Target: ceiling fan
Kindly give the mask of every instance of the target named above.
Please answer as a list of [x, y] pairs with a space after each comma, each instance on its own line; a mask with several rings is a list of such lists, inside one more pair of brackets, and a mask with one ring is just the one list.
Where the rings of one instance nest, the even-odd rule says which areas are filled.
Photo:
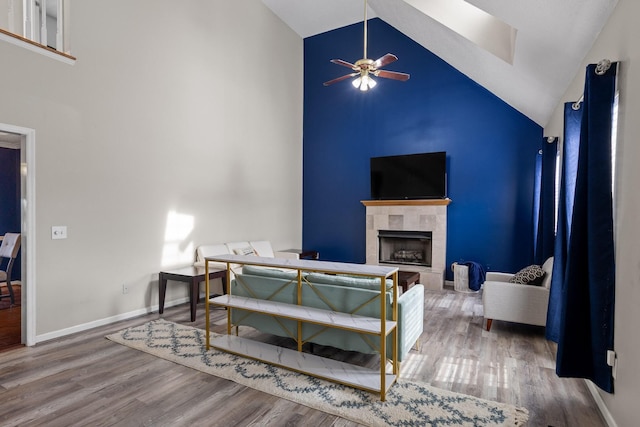
[[401, 81], [405, 81], [411, 78], [409, 74], [399, 72], [383, 70], [379, 69], [399, 59], [395, 55], [388, 53], [375, 61], [367, 58], [367, 0], [364, 0], [364, 40], [363, 59], [358, 60], [353, 64], [340, 59], [331, 59], [332, 63], [352, 69], [354, 72], [323, 83], [325, 87], [352, 77], [356, 77], [352, 82], [353, 86], [360, 89], [362, 91], [366, 91], [372, 88], [377, 84], [372, 76], [397, 80]]

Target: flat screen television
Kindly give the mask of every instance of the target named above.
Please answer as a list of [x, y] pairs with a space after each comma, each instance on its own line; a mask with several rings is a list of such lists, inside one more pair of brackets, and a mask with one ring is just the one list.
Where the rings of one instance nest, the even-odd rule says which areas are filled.
[[416, 154], [379, 157], [374, 157], [370, 159], [371, 182], [371, 199], [376, 200], [434, 199], [443, 199], [447, 197], [446, 152], [433, 152]]

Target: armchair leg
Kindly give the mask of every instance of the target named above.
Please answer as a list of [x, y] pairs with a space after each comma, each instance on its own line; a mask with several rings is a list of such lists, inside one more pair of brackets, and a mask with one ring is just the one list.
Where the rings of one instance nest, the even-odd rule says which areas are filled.
[[492, 323], [492, 320], [494, 319], [486, 319], [486, 330], [489, 331], [490, 331]]

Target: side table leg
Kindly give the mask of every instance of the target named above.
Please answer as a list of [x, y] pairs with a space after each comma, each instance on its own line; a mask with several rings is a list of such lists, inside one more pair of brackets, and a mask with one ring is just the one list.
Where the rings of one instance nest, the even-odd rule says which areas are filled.
[[164, 274], [160, 273], [159, 278], [159, 285], [158, 283], [159, 289], [159, 314], [162, 314], [164, 310], [165, 298], [166, 292], [167, 280]]
[[228, 288], [227, 290], [228, 285], [227, 280], [227, 275], [226, 270], [223, 275], [221, 277], [222, 286], [223, 294], [228, 294]]
[[197, 303], [199, 296], [199, 281], [194, 277], [191, 282], [191, 284], [189, 292], [190, 300], [191, 322], [195, 322], [196, 316]]

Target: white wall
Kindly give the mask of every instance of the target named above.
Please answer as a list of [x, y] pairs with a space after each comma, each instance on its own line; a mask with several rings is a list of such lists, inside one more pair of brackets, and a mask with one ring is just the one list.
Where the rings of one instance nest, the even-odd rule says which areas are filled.
[[8, 2], [4, 1], [5, 2], [0, 2], [0, 29], [8, 30], [9, 26], [9, 6]]
[[[70, 66], [0, 41], [0, 55], [3, 65], [0, 77], [0, 122], [36, 129], [37, 270], [37, 336], [157, 305], [157, 273], [164, 267], [192, 262], [196, 245], [242, 239], [270, 239], [276, 249], [301, 245], [302, 78], [303, 41], [258, 0], [193, 0], [186, 2], [162, 0], [91, 0], [74, 2], [70, 19], [73, 54], [79, 60]], [[68, 240], [50, 240], [52, 225], [67, 225]], [[186, 287], [171, 286], [166, 297], [169, 301], [187, 296]], [[122, 284], [127, 284], [130, 293], [122, 295]]]
[[[616, 202], [617, 215], [616, 242], [616, 275], [615, 346], [618, 356], [618, 366], [614, 394], [600, 392], [616, 424], [621, 427], [637, 425], [637, 406], [640, 401], [640, 372], [637, 368], [637, 362], [640, 358], [640, 341], [637, 336], [640, 325], [640, 264], [638, 257], [640, 250], [640, 194], [637, 188], [640, 181], [640, 169], [637, 165], [640, 160], [640, 146], [637, 139], [640, 132], [640, 70], [637, 65], [640, 58], [640, 45], [636, 42], [640, 37], [640, 27], [637, 23], [637, 18], [640, 14], [640, 3], [634, 0], [620, 0], [612, 16], [589, 53], [562, 101], [577, 101], [583, 90], [585, 68], [588, 63], [595, 63], [604, 58], [621, 62], [618, 81], [620, 93], [617, 159]], [[545, 129], [545, 135], [562, 135], [562, 105], [559, 105], [551, 121]]]

